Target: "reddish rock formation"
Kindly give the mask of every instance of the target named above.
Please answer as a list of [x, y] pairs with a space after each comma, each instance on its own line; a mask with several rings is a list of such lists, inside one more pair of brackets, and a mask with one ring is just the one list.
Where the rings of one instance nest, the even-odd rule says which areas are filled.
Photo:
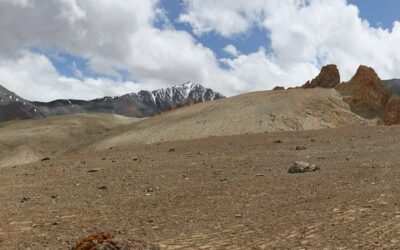
[[277, 86], [273, 88], [273, 91], [284, 90], [285, 90], [285, 88], [281, 86]]
[[396, 95], [385, 85], [372, 68], [365, 66], [360, 66], [356, 73], [350, 81], [339, 85], [335, 88], [345, 97], [343, 99], [348, 103], [353, 111], [354, 112], [368, 119], [378, 118], [382, 119], [385, 123], [396, 124], [400, 124], [400, 98]]
[[384, 122], [387, 124], [400, 124], [400, 97], [396, 95], [392, 95], [389, 100], [386, 106], [385, 114], [384, 118]]
[[332, 65], [327, 65], [322, 68], [320, 74], [314, 79], [311, 82], [309, 81], [302, 86], [302, 88], [314, 88], [318, 87], [325, 88], [335, 88], [340, 82], [340, 74], [338, 69], [336, 65], [330, 64]]

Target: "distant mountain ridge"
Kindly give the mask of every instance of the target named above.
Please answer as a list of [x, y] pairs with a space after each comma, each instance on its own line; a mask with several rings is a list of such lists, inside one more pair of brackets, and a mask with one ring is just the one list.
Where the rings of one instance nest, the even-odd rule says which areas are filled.
[[383, 81], [386, 85], [387, 86], [394, 92], [398, 95], [400, 96], [400, 79], [393, 79], [391, 80], [385, 80]]
[[43, 114], [35, 105], [10, 91], [0, 85], [0, 121], [5, 121], [17, 119], [26, 119], [43, 118], [44, 116]]
[[105, 97], [87, 101], [83, 100], [75, 100], [71, 99], [59, 100], [48, 102], [30, 102], [22, 98], [0, 86], [0, 121], [6, 121], [16, 119], [28, 119], [48, 117], [71, 114], [88, 113], [101, 113], [116, 114], [133, 117], [148, 117], [158, 113], [192, 104], [225, 98], [223, 95], [199, 84], [189, 82], [184, 84], [174, 86], [169, 88], [160, 89], [152, 91], [141, 91], [137, 93], [132, 93], [120, 96]]

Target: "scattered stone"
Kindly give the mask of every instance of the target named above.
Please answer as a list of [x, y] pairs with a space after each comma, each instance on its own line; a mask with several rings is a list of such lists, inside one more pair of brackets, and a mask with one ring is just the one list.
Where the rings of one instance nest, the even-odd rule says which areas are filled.
[[299, 173], [314, 172], [320, 170], [320, 168], [313, 164], [312, 164], [305, 162], [296, 162], [289, 168], [288, 173]]
[[28, 195], [27, 197], [23, 197], [21, 200], [22, 203], [25, 202], [29, 201], [31, 199]]
[[42, 161], [42, 162], [51, 160], [51, 158], [50, 157], [46, 157], [40, 160]]
[[312, 138], [313, 139], [310, 139], [311, 142], [315, 142], [316, 140]]
[[[78, 242], [76, 244], [72, 249], [73, 250], [128, 250], [130, 249], [128, 244], [124, 243], [120, 244], [120, 243], [116, 241], [114, 235], [108, 234], [93, 234], [95, 235], [90, 235], [86, 237]], [[142, 249], [146, 249], [144, 248], [139, 248]]]
[[57, 199], [59, 197], [56, 195], [52, 195], [51, 198], [53, 199]]
[[227, 178], [224, 178], [219, 180], [222, 182], [227, 182], [228, 181]]
[[145, 190], [146, 193], [152, 193], [156, 191], [151, 187], [146, 187]]
[[170, 147], [169, 152], [175, 152], [175, 148], [171, 148]]
[[263, 174], [257, 174], [256, 177], [262, 177], [266, 175]]
[[138, 157], [134, 157], [133, 156], [132, 161], [138, 161]]
[[97, 189], [103, 190], [107, 190], [108, 189], [107, 186], [102, 186]]
[[299, 150], [304, 150], [307, 148], [304, 146], [298, 146], [297, 145], [296, 150], [301, 151]]
[[283, 142], [281, 140], [277, 140], [272, 143], [279, 144]]
[[96, 169], [92, 169], [88, 170], [88, 173], [94, 173], [102, 170], [99, 168]]

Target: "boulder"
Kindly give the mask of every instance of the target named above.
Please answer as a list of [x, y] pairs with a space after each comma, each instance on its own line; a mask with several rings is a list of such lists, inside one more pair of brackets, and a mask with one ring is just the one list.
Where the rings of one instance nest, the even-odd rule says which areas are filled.
[[312, 164], [305, 162], [296, 162], [289, 168], [288, 173], [292, 173], [292, 174], [296, 173], [300, 173], [313, 172], [318, 171], [320, 168], [313, 164]]

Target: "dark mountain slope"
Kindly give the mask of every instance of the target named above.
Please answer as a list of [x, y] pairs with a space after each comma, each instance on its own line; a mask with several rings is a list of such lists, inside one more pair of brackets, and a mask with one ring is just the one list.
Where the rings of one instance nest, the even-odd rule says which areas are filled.
[[400, 96], [400, 79], [393, 79], [391, 80], [385, 80], [383, 81], [386, 85], [387, 86], [394, 92], [398, 95]]
[[0, 85], [0, 121], [19, 120], [26, 119], [41, 118], [45, 116], [35, 105], [28, 101], [22, 98]]

